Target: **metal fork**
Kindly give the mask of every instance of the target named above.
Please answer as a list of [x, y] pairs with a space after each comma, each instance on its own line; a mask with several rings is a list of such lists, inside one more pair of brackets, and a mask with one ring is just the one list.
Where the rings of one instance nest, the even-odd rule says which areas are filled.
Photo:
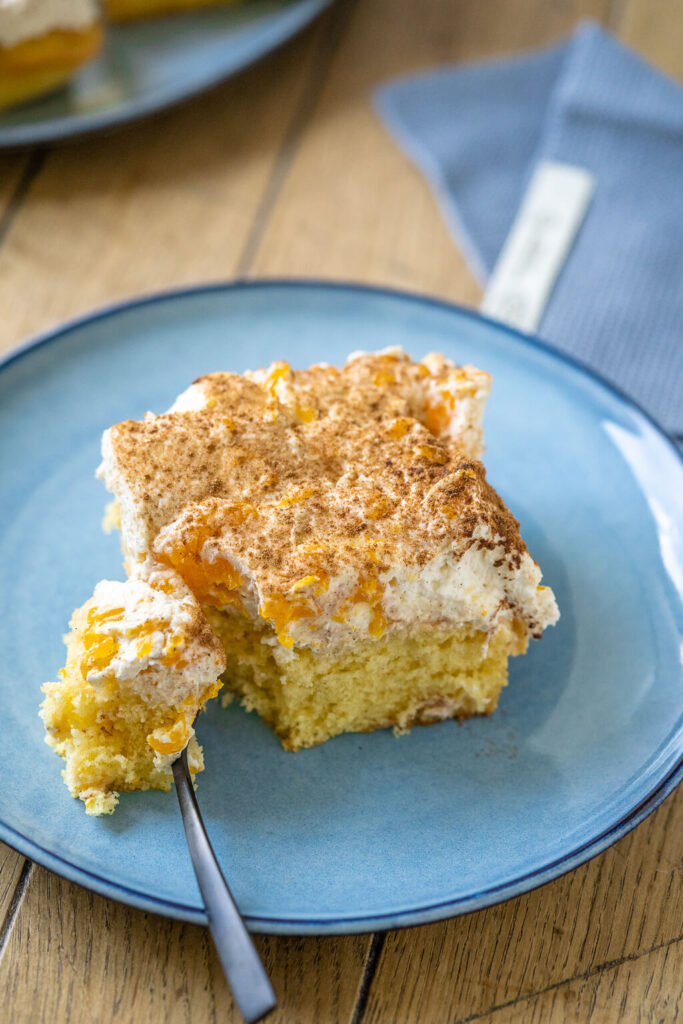
[[187, 760], [187, 753], [185, 748], [173, 764], [173, 772], [186, 838], [213, 939], [227, 980], [235, 1000], [247, 1024], [253, 1024], [268, 1014], [276, 1005], [274, 991], [219, 865], [205, 829], [195, 795]]

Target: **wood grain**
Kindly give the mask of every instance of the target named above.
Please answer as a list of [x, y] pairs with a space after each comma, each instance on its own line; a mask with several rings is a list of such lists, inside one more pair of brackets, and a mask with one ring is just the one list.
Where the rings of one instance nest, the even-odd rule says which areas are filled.
[[[8, 234], [17, 213], [21, 209], [26, 192], [41, 162], [41, 154], [33, 152], [22, 155], [0, 154], [0, 247]], [[6, 336], [5, 326], [2, 317], [0, 317], [0, 358], [4, 349], [12, 346], [13, 338]]]
[[24, 171], [31, 161], [32, 153], [15, 154], [9, 153], [0, 153], [0, 213], [2, 213], [9, 199], [12, 195]]
[[[207, 930], [138, 911], [98, 896], [36, 866], [0, 964], [0, 991], [9, 996], [13, 1024], [32, 1024], [37, 1021], [88, 1024], [113, 1020], [120, 1024], [163, 1021], [172, 1024], [240, 1021]], [[300, 1021], [341, 1024], [350, 1018], [369, 940], [366, 936], [321, 939], [278, 939], [263, 937], [256, 939], [278, 995], [279, 1007], [272, 1023]]]
[[261, 64], [204, 96], [123, 131], [87, 140], [49, 152], [0, 248], [0, 307], [3, 311], [2, 350], [52, 323], [98, 305], [147, 291], [233, 276], [291, 121], [310, 87], [310, 74], [317, 71], [316, 56], [330, 21], [324, 17], [302, 36]]
[[615, 12], [614, 27], [623, 41], [633, 47], [662, 71], [678, 79], [683, 79], [683, 9], [680, 0], [623, 0]]
[[374, 87], [396, 76], [448, 61], [476, 59], [541, 44], [570, 31], [576, 20], [589, 14], [602, 20], [610, 10], [607, 1], [554, 3], [512, 2], [465, 4], [404, 0], [377, 0], [355, 3], [344, 39], [337, 52], [311, 125], [301, 143], [250, 271], [255, 275], [319, 275], [366, 281], [420, 290], [476, 306], [481, 291], [451, 237], [427, 183], [395, 145], [371, 108], [371, 95]]
[[417, 930], [389, 934], [369, 998], [364, 1024], [391, 1021], [399, 1024], [420, 1019], [421, 1024], [442, 1022], [444, 1005], [449, 1009], [449, 1020], [465, 1020], [576, 977], [594, 973], [606, 965], [634, 957], [678, 938], [683, 930], [683, 882], [681, 874], [681, 837], [683, 833], [683, 790], [668, 799], [650, 819], [606, 853], [555, 882], [519, 898], [481, 912]]
[[10, 913], [15, 912], [16, 908], [12, 906], [15, 899], [18, 884], [26, 863], [26, 858], [4, 844], [0, 842], [0, 956], [2, 951], [4, 934], [5, 929], [2, 924]]
[[481, 1016], [475, 1015], [452, 1023], [457, 1024], [476, 1021], [480, 1024], [546, 1024], [557, 1021], [566, 1024], [587, 1024], [598, 1021], [602, 1024], [623, 1024], [627, 1022], [662, 1022], [677, 1022], [683, 1000], [681, 996], [680, 975], [683, 952], [680, 941], [657, 949], [635, 959], [614, 964], [599, 972], [580, 977]]

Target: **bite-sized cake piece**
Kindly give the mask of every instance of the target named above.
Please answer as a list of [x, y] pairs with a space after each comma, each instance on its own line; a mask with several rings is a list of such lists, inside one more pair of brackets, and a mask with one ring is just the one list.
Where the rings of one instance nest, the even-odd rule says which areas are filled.
[[557, 606], [519, 534], [518, 524], [488, 482], [478, 457], [482, 450], [481, 420], [489, 386], [488, 375], [434, 355], [418, 363], [397, 349], [352, 357], [341, 371], [325, 364], [294, 373], [285, 362], [250, 374], [213, 374], [196, 381], [166, 414], [118, 424], [104, 434], [101, 474], [120, 507], [123, 548], [129, 570], [150, 557], [176, 570], [202, 605], [227, 654], [226, 687], [263, 716], [291, 750], [314, 745], [344, 731], [367, 731], [390, 725], [402, 730], [414, 724], [493, 711], [507, 676], [507, 660], [558, 618]]
[[207, 7], [226, 6], [240, 1], [238, 0], [105, 0], [105, 7], [108, 17], [114, 21], [124, 21], [142, 19], [150, 17], [191, 11]]
[[67, 645], [67, 660], [60, 681], [44, 684], [45, 699], [40, 712], [47, 730], [47, 740], [66, 761], [63, 777], [73, 796], [84, 800], [88, 814], [102, 814], [114, 810], [120, 791], [170, 788], [172, 759], [189, 743], [188, 757], [191, 773], [203, 768], [201, 749], [194, 739], [193, 721], [204, 703], [218, 692], [225, 659], [223, 650], [192, 593], [174, 571], [151, 564], [142, 564], [127, 582], [101, 581], [90, 600], [73, 614]]
[[65, 83], [75, 71], [97, 54], [102, 44], [102, 31], [97, 0], [0, 0], [0, 109], [25, 101], [48, 92]]

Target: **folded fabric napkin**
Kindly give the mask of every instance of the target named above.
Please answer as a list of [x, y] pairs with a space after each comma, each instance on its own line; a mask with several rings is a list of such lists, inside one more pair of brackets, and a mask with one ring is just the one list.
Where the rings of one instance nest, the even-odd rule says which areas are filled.
[[683, 90], [593, 24], [582, 24], [569, 41], [519, 58], [448, 68], [383, 86], [375, 96], [377, 109], [403, 149], [422, 170], [434, 188], [450, 226], [483, 284], [491, 271], [514, 219], [532, 172], [541, 160], [559, 161], [585, 168], [595, 176], [594, 197], [540, 322], [539, 335], [559, 349], [585, 362], [626, 391], [673, 435], [683, 434]]

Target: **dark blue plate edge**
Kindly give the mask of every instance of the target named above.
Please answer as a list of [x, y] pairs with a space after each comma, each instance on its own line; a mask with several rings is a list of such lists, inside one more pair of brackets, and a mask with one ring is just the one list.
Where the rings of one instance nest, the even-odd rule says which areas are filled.
[[[579, 847], [543, 867], [475, 894], [393, 914], [344, 918], [292, 918], [244, 917], [251, 931], [270, 934], [293, 935], [348, 934], [424, 924], [479, 910], [533, 890], [565, 874], [593, 858], [626, 835], [652, 813], [683, 779], [683, 761], [682, 757], [639, 803], [609, 828]], [[475, 311], [425, 294], [349, 281], [336, 281], [313, 278], [261, 278], [212, 283], [167, 290], [106, 305], [93, 312], [69, 320], [56, 328], [39, 334], [0, 359], [0, 372], [35, 350], [102, 319], [142, 307], [214, 293], [269, 288], [345, 291], [378, 295], [424, 305], [487, 324], [509, 335], [516, 343], [538, 349], [586, 376], [647, 422], [682, 464], [683, 454], [653, 417], [630, 397], [587, 365], [538, 339]], [[46, 850], [0, 820], [0, 838], [12, 848], [69, 880], [101, 894], [144, 910], [197, 924], [207, 924], [205, 913], [199, 908], [151, 896], [117, 883], [113, 883]]]
[[[323, 935], [363, 933], [426, 924], [480, 910], [530, 892], [566, 874], [592, 859], [623, 838], [650, 815], [677, 787], [683, 777], [683, 761], [680, 761], [663, 782], [623, 819], [596, 838], [540, 869], [475, 894], [389, 915], [342, 918], [276, 918], [244, 916], [250, 930], [258, 933], [282, 935]], [[8, 846], [68, 880], [106, 897], [118, 900], [136, 908], [196, 924], [208, 924], [204, 911], [198, 908], [157, 898], [109, 881], [52, 853], [0, 821], [0, 837]]]
[[[6, 152], [70, 141], [84, 136], [112, 130], [143, 119], [186, 101], [228, 80], [285, 44], [319, 16], [333, 0], [307, 0], [308, 6], [293, 7], [289, 11], [286, 4], [274, 16], [284, 16], [272, 44], [265, 48], [256, 47], [218, 73], [205, 74], [190, 85], [152, 94], [138, 102], [109, 110], [47, 119], [41, 122], [0, 127], [0, 151]], [[253, 22], [266, 21], [269, 16], [265, 15]]]

